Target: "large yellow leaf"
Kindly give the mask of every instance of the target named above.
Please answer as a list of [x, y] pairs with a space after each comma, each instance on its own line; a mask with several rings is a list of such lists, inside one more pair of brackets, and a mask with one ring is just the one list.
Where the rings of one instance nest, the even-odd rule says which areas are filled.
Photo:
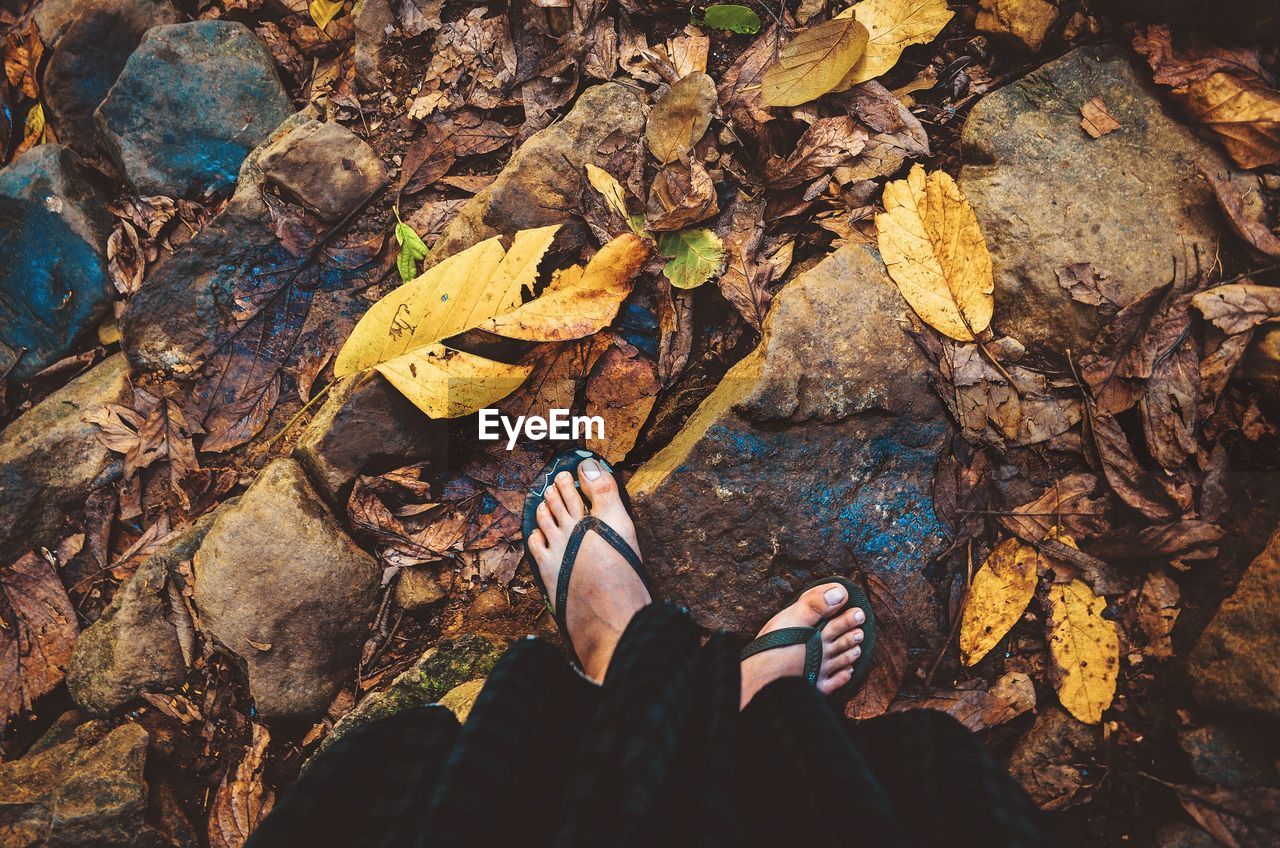
[[992, 316], [994, 287], [991, 260], [973, 210], [950, 175], [940, 171], [927, 175], [921, 165], [913, 166], [906, 179], [887, 183], [883, 195], [885, 211], [875, 217], [879, 249], [890, 275], [909, 304], [926, 323], [955, 340], [969, 341], [988, 327]]
[[962, 613], [959, 640], [962, 661], [965, 666], [972, 666], [983, 658], [1007, 633], [1019, 619], [1032, 599], [1037, 581], [1038, 555], [1037, 550], [1015, 538], [1009, 538], [997, 545], [974, 576]]
[[533, 341], [561, 341], [578, 338], [597, 332], [612, 321], [620, 305], [630, 292], [633, 278], [644, 267], [652, 252], [651, 243], [633, 234], [622, 234], [603, 246], [585, 267], [573, 266], [557, 273], [541, 296], [510, 311], [497, 315], [478, 325], [482, 329], [505, 337]]
[[511, 365], [449, 348], [437, 343], [418, 348], [374, 367], [412, 403], [432, 418], [448, 418], [467, 415], [483, 407], [491, 406], [521, 386], [532, 370], [532, 365]]
[[955, 14], [948, 9], [946, 0], [864, 0], [840, 14], [836, 19], [854, 16], [867, 29], [869, 36], [865, 51], [849, 72], [833, 90], [840, 91], [882, 75], [894, 66], [906, 47], [932, 41]]
[[868, 41], [867, 29], [850, 14], [800, 31], [792, 41], [780, 50], [778, 57], [762, 74], [761, 97], [769, 106], [794, 106], [808, 102], [836, 89], [862, 55]]
[[1090, 586], [1081, 580], [1075, 579], [1068, 583], [1051, 585], [1048, 596], [1049, 606], [1048, 632], [1052, 679], [1062, 705], [1081, 722], [1095, 724], [1100, 721], [1103, 713], [1111, 704], [1115, 694], [1119, 660], [1119, 643], [1116, 625], [1101, 616], [1106, 604], [1105, 599], [1095, 594]]
[[706, 73], [694, 72], [683, 77], [655, 104], [648, 117], [646, 128], [646, 142], [652, 154], [664, 164], [687, 156], [709, 127], [717, 100], [716, 84]]

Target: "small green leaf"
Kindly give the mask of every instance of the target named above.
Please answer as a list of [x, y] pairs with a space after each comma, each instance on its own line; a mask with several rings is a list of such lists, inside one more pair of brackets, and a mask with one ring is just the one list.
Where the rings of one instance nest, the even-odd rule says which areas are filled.
[[755, 11], [745, 6], [734, 4], [718, 4], [707, 7], [703, 20], [697, 22], [715, 29], [726, 30], [740, 34], [755, 34], [759, 32], [762, 26], [762, 21]]
[[724, 248], [722, 240], [709, 229], [700, 228], [662, 234], [658, 238], [658, 248], [661, 255], [670, 259], [662, 270], [673, 286], [685, 289], [697, 288], [721, 272], [724, 260]]
[[398, 208], [393, 210], [396, 214], [397, 222], [394, 232], [395, 239], [401, 247], [397, 260], [397, 269], [403, 282], [408, 282], [417, 276], [417, 263], [429, 256], [429, 249], [412, 227], [400, 220]]

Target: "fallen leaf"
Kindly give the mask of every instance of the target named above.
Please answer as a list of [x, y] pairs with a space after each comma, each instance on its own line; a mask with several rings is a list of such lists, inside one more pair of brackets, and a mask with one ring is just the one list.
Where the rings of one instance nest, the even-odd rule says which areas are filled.
[[208, 826], [208, 840], [210, 848], [241, 848], [249, 836], [271, 809], [274, 803], [274, 795], [262, 784], [269, 734], [265, 727], [254, 723], [250, 743], [235, 770], [227, 773], [210, 803]]
[[1076, 720], [1055, 706], [1042, 707], [1032, 727], [1018, 742], [1009, 759], [1009, 773], [1020, 783], [1036, 804], [1046, 811], [1064, 810], [1086, 802], [1091, 798], [1091, 783], [1096, 783], [1096, 777], [1089, 781], [1097, 752], [1098, 738], [1096, 730]]
[[18, 92], [29, 99], [36, 100], [40, 97], [39, 80], [39, 67], [43, 56], [44, 46], [34, 20], [28, 18], [24, 32], [14, 27], [7, 32], [5, 41], [4, 60], [4, 70], [8, 83]]
[[1107, 272], [1094, 269], [1091, 263], [1073, 263], [1056, 272], [1059, 284], [1074, 301], [1091, 306], [1101, 307], [1109, 311], [1116, 311], [1124, 305], [1118, 283]]
[[308, 8], [311, 19], [322, 32], [327, 26], [343, 9], [343, 0], [309, 0]]
[[1163, 784], [1175, 790], [1180, 803], [1190, 816], [1216, 840], [1228, 848], [1250, 848], [1275, 845], [1280, 841], [1280, 789], [1269, 787], [1252, 787], [1232, 788]]
[[1121, 425], [1112, 415], [1096, 414], [1089, 419], [1089, 430], [1103, 470], [1104, 477], [1121, 500], [1153, 521], [1167, 520], [1180, 514], [1178, 507], [1158, 484], [1156, 478], [1142, 467]]
[[702, 18], [698, 23], [714, 29], [725, 30], [740, 34], [753, 34], [758, 33], [762, 25], [761, 20], [755, 11], [745, 6], [733, 4], [715, 4], [707, 7]]
[[1026, 711], [995, 694], [978, 689], [967, 690], [935, 691], [925, 697], [904, 699], [894, 704], [887, 712], [899, 712], [912, 709], [931, 709], [948, 714], [971, 732], [976, 733], [1006, 723]]
[[837, 19], [853, 15], [866, 29], [869, 35], [865, 51], [838, 86], [839, 90], [873, 79], [892, 69], [907, 46], [931, 42], [951, 19], [954, 13], [947, 7], [946, 0], [864, 0], [839, 14]]
[[648, 115], [645, 136], [650, 152], [663, 164], [687, 157], [710, 125], [717, 99], [715, 82], [706, 73], [691, 73], [676, 82], [654, 106]]
[[1077, 538], [1092, 538], [1107, 529], [1108, 502], [1106, 496], [1099, 493], [1097, 479], [1093, 474], [1077, 473], [1068, 475], [1057, 481], [1035, 500], [1017, 507], [999, 516], [1000, 523], [1025, 541], [1033, 544], [1049, 537], [1055, 527]]
[[872, 665], [858, 690], [846, 704], [844, 711], [846, 717], [855, 720], [869, 719], [884, 713], [899, 693], [906, 674], [908, 659], [906, 631], [901, 622], [899, 603], [885, 582], [871, 573], [865, 573], [859, 577], [876, 616], [877, 632], [876, 652], [869, 659]]
[[1146, 652], [1149, 656], [1160, 659], [1166, 659], [1174, 656], [1172, 631], [1179, 615], [1180, 590], [1177, 584], [1164, 571], [1152, 571], [1147, 576], [1137, 596], [1136, 620], [1147, 640]]
[[994, 284], [990, 257], [974, 212], [951, 176], [941, 171], [927, 175], [922, 167], [914, 164], [907, 178], [886, 184], [883, 199], [886, 211], [875, 218], [879, 249], [890, 275], [906, 300], [925, 322], [949, 337], [967, 342], [987, 328], [992, 318]]
[[1117, 414], [1132, 407], [1140, 397], [1142, 381], [1150, 377], [1159, 349], [1156, 345], [1158, 334], [1150, 331], [1167, 300], [1173, 285], [1166, 284], [1152, 289], [1121, 309], [1103, 329], [1095, 346], [1095, 351], [1080, 358], [1080, 372], [1091, 393], [1097, 411], [1101, 414]]
[[35, 103], [28, 112], [24, 124], [23, 136], [14, 152], [15, 157], [25, 152], [35, 146], [44, 142], [46, 130], [46, 123], [42, 103]]
[[697, 288], [719, 274], [724, 262], [724, 248], [722, 240], [712, 230], [701, 228], [661, 234], [658, 240], [659, 253], [670, 260], [664, 265], [663, 273], [673, 286], [683, 289]]
[[1078, 579], [1064, 584], [1052, 584], [1049, 588], [1047, 633], [1051, 663], [1051, 675], [1062, 705], [1074, 717], [1087, 724], [1097, 724], [1114, 698], [1119, 666], [1119, 640], [1115, 623], [1101, 616], [1107, 605], [1105, 599], [1095, 594], [1087, 584]]
[[774, 156], [765, 164], [765, 179], [771, 188], [788, 189], [812, 180], [851, 160], [863, 150], [869, 134], [852, 117], [817, 118], [797, 141], [796, 148], [785, 158]]
[[604, 422], [604, 443], [594, 447], [608, 462], [616, 464], [624, 460], [634, 445], [655, 404], [660, 385], [657, 379], [657, 365], [631, 345], [609, 347], [600, 358], [586, 386], [586, 415], [599, 416]]
[[719, 212], [718, 201], [714, 185], [706, 169], [695, 160], [681, 161], [671, 162], [658, 171], [651, 184], [645, 225], [648, 230], [655, 232], [666, 232], [683, 229], [703, 221]]
[[966, 667], [976, 664], [998, 643], [1019, 620], [1032, 599], [1036, 587], [1040, 556], [1037, 550], [1015, 538], [1009, 538], [997, 545], [974, 575], [962, 612], [959, 641], [962, 662]]
[[792, 41], [780, 50], [775, 61], [765, 69], [761, 81], [763, 102], [771, 106], [796, 106], [818, 98], [831, 91], [844, 90], [860, 80], [844, 81], [867, 47], [868, 33], [866, 28], [850, 14], [801, 30]]
[[1096, 139], [1108, 133], [1120, 129], [1121, 125], [1110, 113], [1101, 97], [1095, 96], [1084, 103], [1081, 109], [1081, 126], [1092, 138]]
[[0, 731], [20, 710], [31, 709], [35, 700], [51, 691], [62, 681], [79, 629], [75, 610], [53, 566], [44, 558], [30, 551], [8, 567], [0, 568]]
[[414, 279], [418, 274], [418, 263], [427, 258], [429, 254], [429, 250], [419, 235], [411, 226], [400, 219], [398, 208], [393, 208], [397, 221], [394, 231], [394, 236], [400, 247], [396, 263], [397, 269], [402, 281], [406, 283]]
[[557, 344], [538, 345], [522, 359], [521, 363], [532, 367], [531, 375], [520, 388], [499, 403], [500, 411], [509, 418], [534, 414], [543, 416], [548, 409], [573, 409], [580, 390], [586, 382], [600, 356], [615, 343], [610, 333], [600, 332], [585, 338]]
[[135, 227], [128, 221], [119, 221], [113, 231], [106, 244], [108, 267], [108, 273], [117, 292], [123, 295], [135, 294], [141, 286], [145, 270], [145, 260]]
[[843, 97], [852, 115], [876, 133], [867, 138], [859, 155], [847, 166], [835, 169], [835, 177], [843, 183], [887, 177], [897, 172], [906, 160], [929, 155], [930, 147], [927, 133], [918, 118], [891, 92], [874, 80], [853, 86]]
[[765, 202], [763, 198], [752, 200], [739, 192], [719, 220], [717, 227], [725, 248], [726, 265], [717, 282], [722, 294], [754, 329], [760, 330], [770, 299], [768, 286], [771, 281], [780, 278], [790, 264], [794, 243], [790, 242], [762, 261], [760, 255], [765, 228], [764, 222]]
[[417, 193], [443, 178], [457, 160], [464, 157], [491, 153], [502, 148], [516, 136], [516, 130], [485, 117], [477, 110], [467, 109], [428, 122], [424, 125], [422, 134], [411, 143], [405, 152], [399, 183], [396, 195]]
[[1192, 305], [1222, 331], [1231, 334], [1239, 333], [1259, 325], [1280, 320], [1280, 287], [1265, 286], [1248, 283], [1233, 283], [1208, 289], [1194, 295], [1191, 300]]
[[1255, 175], [1229, 170], [1220, 174], [1201, 161], [1197, 166], [1200, 174], [1208, 181], [1229, 223], [1238, 236], [1261, 253], [1274, 258], [1280, 258], [1280, 236], [1273, 232], [1267, 221], [1267, 201], [1262, 192], [1261, 179]]
[[1225, 533], [1218, 525], [1199, 519], [1184, 519], [1179, 521], [1151, 525], [1137, 529], [1130, 527], [1120, 528], [1098, 535], [1088, 549], [1093, 553], [1103, 558], [1133, 560], [1156, 559], [1176, 564], [1184, 561], [1214, 559], [1218, 554], [1218, 543]]
[[606, 171], [588, 162], [585, 169], [589, 185], [602, 197], [607, 207], [637, 235], [647, 235], [644, 226], [643, 216], [633, 215], [628, 211], [625, 191], [617, 179]]

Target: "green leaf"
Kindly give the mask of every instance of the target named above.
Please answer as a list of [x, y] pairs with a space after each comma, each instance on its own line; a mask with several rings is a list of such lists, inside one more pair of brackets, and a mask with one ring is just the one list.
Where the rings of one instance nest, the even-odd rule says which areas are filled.
[[721, 272], [724, 261], [724, 248], [722, 240], [709, 229], [701, 228], [661, 234], [658, 240], [659, 254], [670, 259], [662, 270], [673, 286], [685, 289], [695, 288], [705, 283]]
[[417, 276], [417, 263], [429, 256], [429, 249], [412, 227], [399, 219], [398, 208], [395, 212], [397, 217], [397, 222], [394, 232], [395, 239], [401, 247], [397, 260], [397, 269], [403, 282], [408, 282]]
[[759, 32], [763, 24], [756, 12], [745, 6], [734, 4], [718, 4], [707, 7], [704, 17], [699, 23], [715, 29], [726, 30], [740, 34], [755, 34]]

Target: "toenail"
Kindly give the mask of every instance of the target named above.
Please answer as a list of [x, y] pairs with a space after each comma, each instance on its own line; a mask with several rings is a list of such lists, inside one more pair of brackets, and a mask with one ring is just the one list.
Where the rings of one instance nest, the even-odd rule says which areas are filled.
[[864, 612], [860, 609], [856, 609], [854, 613], [854, 621], [858, 624], [862, 624], [865, 620], [865, 616]]
[[851, 650], [851, 656], [855, 659], [860, 656], [861, 652], [860, 647], [856, 647]]
[[824, 598], [828, 606], [834, 606], [840, 603], [845, 599], [846, 595], [844, 588], [839, 586], [835, 586], [827, 590], [824, 594]]
[[855, 631], [852, 637], [855, 644], [859, 643], [863, 640], [864, 636], [863, 631], [859, 630]]
[[585, 477], [589, 480], [595, 480], [601, 476], [601, 469], [598, 463], [593, 459], [588, 459], [581, 464]]

